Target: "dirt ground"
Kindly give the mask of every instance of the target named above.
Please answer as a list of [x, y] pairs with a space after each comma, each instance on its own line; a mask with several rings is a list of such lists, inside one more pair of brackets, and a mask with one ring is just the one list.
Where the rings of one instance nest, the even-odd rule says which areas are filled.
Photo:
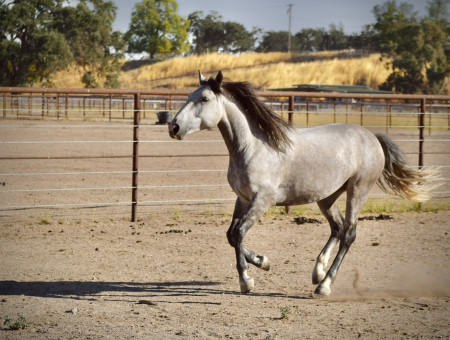
[[[1, 210], [0, 219], [0, 339], [336, 339], [415, 339], [450, 338], [450, 211], [392, 214], [392, 220], [363, 220], [359, 222], [357, 238], [344, 261], [329, 297], [314, 297], [311, 275], [315, 259], [329, 237], [329, 227], [321, 215], [311, 215], [319, 222], [296, 224], [295, 215], [268, 214], [246, 236], [246, 246], [270, 258], [272, 266], [268, 273], [252, 267], [249, 273], [255, 280], [255, 289], [248, 295], [240, 295], [234, 251], [227, 243], [225, 234], [230, 222], [230, 206], [211, 209], [193, 202], [189, 209], [181, 205], [172, 205], [165, 210], [149, 203], [154, 200], [235, 197], [228, 187], [197, 189], [141, 188], [139, 199], [146, 202], [138, 207], [138, 222], [130, 223], [129, 206], [109, 205], [90, 207]], [[44, 160], [2, 160], [1, 173], [31, 172], [38, 173], [74, 172], [74, 175], [1, 176], [0, 181], [5, 191], [0, 196], [2, 206], [44, 204], [130, 201], [130, 190], [58, 191], [19, 192], [24, 189], [130, 186], [131, 174], [79, 174], [85, 171], [130, 171], [131, 159]], [[226, 169], [227, 157], [184, 157], [143, 158], [141, 162], [140, 186], [206, 183], [217, 184], [226, 183], [225, 173], [144, 173], [169, 169]], [[106, 128], [85, 126], [81, 122], [45, 123], [61, 125], [54, 128], [12, 127], [2, 130], [2, 139], [11, 141], [48, 140], [130, 140], [131, 130], [117, 125]], [[122, 155], [131, 153], [131, 143], [115, 143], [109, 149], [103, 144], [3, 144], [0, 156]], [[209, 153], [218, 154], [226, 152], [222, 143], [192, 144], [141, 143], [141, 152], [148, 155]], [[141, 131], [142, 140], [169, 140], [166, 127], [150, 127]], [[431, 153], [425, 157], [426, 164], [449, 164], [446, 156]], [[198, 134], [189, 139], [216, 140], [218, 131]], [[22, 315], [27, 327], [21, 330], [9, 329]], [[404, 150], [414, 152], [416, 146], [402, 141]], [[426, 147], [447, 147], [437, 143], [427, 142]], [[22, 124], [16, 121], [2, 121], [1, 124]], [[418, 156], [412, 153], [407, 155], [413, 162]], [[398, 139], [409, 139], [408, 135], [399, 134]], [[31, 121], [29, 125], [43, 123]]]
[[233, 250], [227, 243], [225, 235], [229, 222], [229, 216], [150, 217], [133, 224], [124, 219], [93, 221], [80, 220], [56, 221], [46, 225], [33, 220], [5, 223], [0, 230], [0, 253], [2, 260], [0, 271], [0, 318], [3, 323], [7, 316], [16, 321], [21, 314], [29, 325], [25, 330], [9, 330], [5, 324], [0, 332], [1, 339], [189, 339], [193, 338], [266, 339], [295, 339], [342, 338], [387, 339], [450, 338], [450, 224], [450, 211], [434, 213], [393, 214], [393, 220], [364, 220], [359, 222], [357, 239], [342, 266], [329, 298], [312, 295], [311, 273], [315, 258], [328, 237], [328, 226], [322, 217], [314, 216], [320, 223], [296, 224], [294, 215], [265, 216], [249, 233], [245, 244], [271, 258], [272, 269], [267, 273], [252, 267], [249, 273], [255, 278], [255, 290], [247, 295], [240, 295]]

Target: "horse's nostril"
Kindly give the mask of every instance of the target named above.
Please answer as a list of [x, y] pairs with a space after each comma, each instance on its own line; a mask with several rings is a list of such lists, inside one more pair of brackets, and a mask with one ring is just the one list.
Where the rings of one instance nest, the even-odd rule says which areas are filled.
[[174, 125], [172, 129], [174, 135], [177, 135], [180, 129], [179, 125], [175, 124]]

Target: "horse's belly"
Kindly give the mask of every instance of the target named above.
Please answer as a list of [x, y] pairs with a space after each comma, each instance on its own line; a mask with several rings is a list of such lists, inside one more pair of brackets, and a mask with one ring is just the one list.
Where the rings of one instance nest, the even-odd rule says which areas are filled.
[[299, 166], [297, 172], [291, 175], [289, 180], [281, 184], [278, 191], [277, 200], [277, 205], [297, 205], [310, 203], [319, 201], [329, 196], [341, 188], [354, 173], [354, 167], [344, 164], [340, 164], [335, 162], [334, 165], [322, 166], [315, 166], [311, 167]]

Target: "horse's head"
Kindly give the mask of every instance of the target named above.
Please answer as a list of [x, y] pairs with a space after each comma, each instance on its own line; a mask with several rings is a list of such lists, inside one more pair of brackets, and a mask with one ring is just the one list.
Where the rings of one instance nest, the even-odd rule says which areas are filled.
[[220, 98], [221, 88], [223, 76], [220, 70], [216, 77], [208, 80], [199, 72], [200, 87], [188, 96], [188, 100], [176, 115], [169, 125], [169, 133], [172, 138], [182, 139], [187, 135], [205, 129], [210, 129], [218, 125], [223, 113], [223, 109]]

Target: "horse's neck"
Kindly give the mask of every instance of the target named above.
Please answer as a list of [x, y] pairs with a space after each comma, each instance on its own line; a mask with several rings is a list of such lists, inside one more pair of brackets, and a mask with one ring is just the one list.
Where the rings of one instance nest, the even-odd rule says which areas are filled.
[[218, 125], [220, 131], [222, 135], [229, 152], [231, 158], [235, 158], [242, 157], [243, 153], [247, 153], [252, 151], [256, 139], [252, 133], [248, 121], [238, 106], [234, 103], [225, 99], [224, 100], [224, 105], [225, 113]]

